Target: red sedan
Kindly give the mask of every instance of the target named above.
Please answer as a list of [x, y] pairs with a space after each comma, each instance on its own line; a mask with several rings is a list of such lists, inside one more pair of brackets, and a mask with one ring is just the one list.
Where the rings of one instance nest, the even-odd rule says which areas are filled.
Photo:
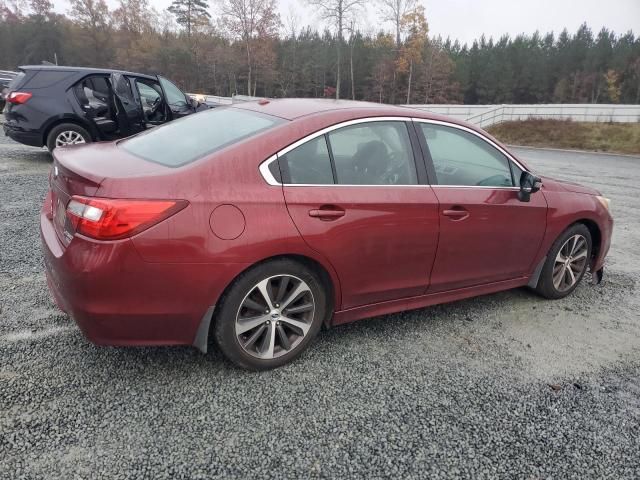
[[547, 298], [561, 298], [575, 290], [588, 268], [599, 281], [610, 242], [613, 222], [608, 210], [608, 200], [589, 187], [539, 177], [495, 139], [473, 126], [408, 108], [344, 101], [314, 100], [264, 100], [199, 113], [121, 141], [56, 149], [48, 193], [40, 218], [48, 284], [60, 308], [69, 314], [92, 342], [105, 345], [192, 345], [205, 352], [210, 335], [229, 359], [243, 367], [266, 370], [286, 363], [299, 355], [322, 327], [528, 285]]

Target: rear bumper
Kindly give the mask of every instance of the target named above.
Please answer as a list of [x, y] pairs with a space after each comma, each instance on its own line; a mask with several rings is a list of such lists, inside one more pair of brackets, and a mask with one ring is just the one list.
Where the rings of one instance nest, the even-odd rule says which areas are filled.
[[47, 213], [43, 211], [41, 215], [41, 233], [48, 285], [57, 305], [72, 317], [83, 333], [91, 342], [102, 345], [191, 345], [197, 342], [198, 328], [206, 313], [241, 266], [237, 264], [229, 265], [159, 264], [142, 261], [131, 240], [112, 242], [100, 242], [75, 236], [65, 250]]
[[42, 139], [42, 135], [40, 132], [28, 131], [12, 125], [8, 123], [3, 124], [3, 128], [5, 135], [15, 141], [29, 146], [40, 147], [44, 146]]

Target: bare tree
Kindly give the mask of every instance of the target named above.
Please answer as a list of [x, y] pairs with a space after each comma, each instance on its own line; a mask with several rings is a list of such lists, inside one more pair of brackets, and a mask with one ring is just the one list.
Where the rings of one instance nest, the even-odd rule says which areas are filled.
[[254, 50], [259, 49], [259, 41], [276, 37], [281, 23], [276, 6], [276, 0], [220, 0], [222, 18], [221, 22], [231, 35], [241, 40], [245, 48], [247, 67], [247, 93], [249, 96], [256, 86], [252, 83], [252, 73], [255, 65]]
[[[378, 0], [380, 4], [381, 12], [383, 20], [393, 23], [395, 33], [395, 37], [396, 59], [399, 60], [402, 44], [403, 20], [405, 16], [415, 10], [417, 5], [417, 0]], [[392, 103], [395, 103], [396, 83], [397, 72], [394, 69], [393, 76], [393, 80], [391, 98]]]
[[340, 99], [341, 67], [341, 49], [343, 41], [343, 35], [344, 25], [347, 15], [353, 13], [355, 10], [363, 5], [364, 0], [308, 0], [310, 5], [317, 8], [322, 18], [329, 21], [335, 22], [337, 37], [337, 57], [336, 80], [336, 99]]

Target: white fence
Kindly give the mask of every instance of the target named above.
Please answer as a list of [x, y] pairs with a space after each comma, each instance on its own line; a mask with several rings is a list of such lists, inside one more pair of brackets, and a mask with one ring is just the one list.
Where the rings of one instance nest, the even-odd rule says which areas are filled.
[[412, 104], [404, 106], [420, 109], [466, 121], [483, 128], [508, 121], [525, 120], [530, 118], [553, 119], [570, 119], [574, 121], [589, 122], [640, 122], [640, 105], [596, 104], [573, 104], [489, 105], [449, 105], [445, 104], [421, 105]]
[[[550, 119], [569, 119], [582, 122], [640, 122], [640, 105], [598, 104], [514, 104], [492, 105], [426, 104], [412, 104], [403, 106], [427, 111], [466, 121], [483, 128], [508, 121], [526, 120], [531, 118]], [[258, 97], [238, 96], [228, 97], [188, 94], [211, 105], [223, 105], [259, 99]]]

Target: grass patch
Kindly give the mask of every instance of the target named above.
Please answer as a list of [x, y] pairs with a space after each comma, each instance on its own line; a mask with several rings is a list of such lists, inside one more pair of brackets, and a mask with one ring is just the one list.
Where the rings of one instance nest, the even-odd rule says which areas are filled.
[[507, 122], [490, 127], [487, 131], [504, 143], [518, 145], [599, 151], [632, 154], [640, 154], [640, 123], [600, 123], [576, 122], [569, 120], [559, 120], [529, 119], [531, 120]]

